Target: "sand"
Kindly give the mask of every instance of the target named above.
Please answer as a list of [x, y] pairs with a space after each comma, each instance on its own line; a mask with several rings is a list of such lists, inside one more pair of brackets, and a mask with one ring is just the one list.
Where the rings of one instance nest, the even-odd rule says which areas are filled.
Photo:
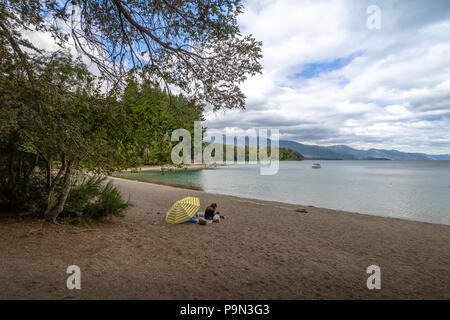
[[[82, 227], [64, 225], [58, 226], [28, 218], [17, 219], [6, 216], [0, 217], [0, 299], [450, 299], [450, 227], [325, 209], [233, 197], [114, 178], [114, 183], [135, 205], [124, 218]], [[200, 196], [203, 210], [210, 202], [217, 202], [219, 211], [228, 216], [228, 220], [204, 226], [193, 224], [170, 225], [164, 222], [165, 213], [173, 202], [185, 196]], [[66, 289], [67, 267], [74, 264], [81, 268], [81, 290]], [[365, 272], [369, 265], [378, 265], [381, 269], [381, 290], [368, 290], [366, 284], [369, 275]], [[307, 212], [296, 212], [304, 208]]]

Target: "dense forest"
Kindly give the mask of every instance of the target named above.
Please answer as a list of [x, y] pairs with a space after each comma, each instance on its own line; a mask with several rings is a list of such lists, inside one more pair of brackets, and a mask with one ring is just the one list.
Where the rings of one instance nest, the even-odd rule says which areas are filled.
[[[215, 110], [245, 107], [245, 97], [239, 86], [248, 77], [261, 72], [261, 44], [251, 36], [241, 34], [235, 17], [243, 11], [241, 0], [219, 1], [188, 0], [180, 2], [139, 0], [131, 2], [120, 0], [74, 0], [70, 1], [48, 0], [32, 0], [22, 1], [0, 0], [0, 206], [3, 210], [34, 214], [56, 223], [58, 217], [91, 218], [122, 214], [128, 206], [116, 189], [106, 182], [105, 176], [112, 172], [149, 164], [164, 164], [170, 162], [171, 141], [170, 134], [174, 129], [183, 128], [192, 131], [194, 122], [203, 120], [204, 107]], [[32, 35], [39, 34], [43, 37], [52, 38], [57, 49], [41, 48]]]
[[291, 149], [281, 147], [280, 149], [279, 147], [279, 160], [282, 161], [300, 161], [304, 160], [304, 156], [298, 152]]
[[[146, 81], [139, 81], [131, 76], [122, 92], [101, 90], [102, 82], [91, 74], [83, 63], [64, 53], [58, 52], [41, 58], [30, 66], [34, 76], [33, 88], [18, 65], [13, 62], [1, 64], [0, 84], [3, 100], [0, 110], [1, 129], [0, 134], [0, 206], [9, 210], [34, 212], [53, 219], [61, 215], [80, 216], [101, 216], [108, 206], [110, 212], [121, 212], [128, 206], [121, 199], [119, 194], [108, 184], [105, 188], [103, 178], [86, 176], [87, 172], [102, 175], [148, 163], [159, 164], [169, 163], [172, 144], [169, 133], [182, 125], [193, 132], [193, 122], [202, 120], [202, 107], [194, 104], [181, 95], [172, 95]], [[115, 207], [109, 208], [113, 203]]]

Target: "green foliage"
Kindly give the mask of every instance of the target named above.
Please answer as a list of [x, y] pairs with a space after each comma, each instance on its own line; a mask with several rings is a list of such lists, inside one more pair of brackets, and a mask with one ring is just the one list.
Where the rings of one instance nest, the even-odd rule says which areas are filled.
[[[193, 131], [193, 121], [202, 119], [203, 106], [208, 105], [214, 109], [244, 107], [245, 98], [238, 85], [250, 76], [260, 72], [261, 44], [252, 37], [241, 35], [236, 17], [244, 8], [239, 0], [221, 1], [192, 0], [178, 1], [158, 1], [140, 0], [129, 2], [118, 0], [109, 1], [4, 0], [0, 4], [0, 205], [20, 210], [36, 211], [53, 220], [63, 211], [70, 217], [101, 217], [105, 215], [118, 215], [126, 209], [117, 190], [106, 184], [105, 188], [100, 188], [100, 181], [87, 181], [80, 185], [71, 181], [74, 173], [87, 172], [103, 175], [143, 164], [163, 164], [169, 162], [172, 144], [169, 135], [174, 129], [183, 128]], [[39, 50], [22, 35], [29, 30], [50, 32], [62, 50], [54, 52]], [[92, 76], [80, 56], [77, 60], [64, 50], [70, 35], [73, 39], [78, 51], [89, 57], [102, 73], [101, 77]], [[185, 95], [174, 95], [167, 92], [170, 87], [178, 87]], [[83, 207], [76, 206], [90, 194], [97, 194]], [[72, 17], [72, 9], [76, 9], [77, 23], [67, 28]]]
[[127, 209], [133, 205], [129, 202], [125, 202], [122, 198], [121, 193], [112, 185], [111, 181], [106, 182], [107, 177], [97, 176], [83, 177], [81, 182], [72, 187], [68, 198], [65, 204], [61, 217], [71, 222], [88, 222], [92, 220], [98, 220], [117, 216], [122, 217]]
[[[45, 178], [42, 174], [34, 174], [27, 177], [25, 172], [22, 171], [18, 176], [12, 176], [5, 172], [4, 167], [0, 166], [1, 173], [0, 190], [0, 209], [12, 212], [20, 212], [39, 213], [43, 207], [47, 189]], [[21, 161], [23, 164], [23, 168], [30, 168], [25, 160], [31, 156], [27, 154], [22, 154], [20, 159], [17, 155], [13, 165], [18, 165]]]
[[[203, 108], [190, 102], [181, 95], [170, 95], [148, 82], [139, 82], [131, 77], [123, 94], [101, 91], [102, 82], [91, 75], [83, 63], [62, 52], [56, 53], [36, 59], [32, 67], [34, 78], [33, 89], [29, 80], [24, 76], [19, 64], [9, 72], [0, 73], [1, 99], [6, 102], [0, 106], [0, 174], [0, 205], [18, 210], [42, 211], [47, 215], [53, 209], [63, 210], [66, 194], [73, 199], [74, 195], [70, 192], [70, 178], [74, 172], [90, 171], [101, 175], [145, 164], [164, 164], [170, 162], [171, 143], [169, 134], [176, 128], [186, 128], [193, 133], [193, 121], [202, 119]], [[85, 216], [100, 216], [96, 209], [107, 209], [105, 202], [86, 208]], [[110, 197], [109, 201], [114, 202], [114, 191], [107, 188], [103, 194]], [[84, 187], [87, 194], [96, 192], [88, 182]], [[5, 68], [12, 68], [1, 64]]]
[[282, 161], [300, 161], [304, 160], [304, 156], [298, 152], [288, 148], [279, 148], [279, 160]]
[[262, 67], [259, 61], [262, 57], [261, 49], [262, 43], [257, 41], [250, 35], [242, 35], [236, 18], [244, 9], [241, 0], [198, 0], [168, 1], [138, 0], [131, 1], [117, 0], [78, 0], [68, 1], [46, 0], [1, 0], [0, 5], [0, 43], [6, 47], [11, 59], [21, 63], [31, 82], [34, 76], [29, 66], [32, 60], [28, 52], [38, 50], [21, 36], [22, 31], [32, 29], [51, 33], [57, 44], [62, 47], [67, 46], [71, 37], [79, 52], [92, 61], [106, 78], [116, 85], [122, 85], [129, 72], [137, 72], [156, 86], [178, 87], [197, 103], [212, 105], [215, 109], [245, 107], [245, 97], [239, 86], [250, 76], [261, 73]]
[[148, 82], [139, 83], [131, 77], [119, 103], [122, 109], [122, 122], [128, 124], [125, 131], [128, 137], [133, 137], [136, 154], [132, 154], [136, 159], [140, 160], [140, 164], [154, 164], [158, 165], [170, 163], [170, 159], [171, 149], [173, 144], [170, 140], [170, 134], [175, 130], [181, 128], [188, 130], [193, 136], [194, 128], [194, 121], [200, 121], [204, 120], [202, 113], [203, 109], [201, 106], [191, 103], [183, 95], [175, 95], [169, 94]]

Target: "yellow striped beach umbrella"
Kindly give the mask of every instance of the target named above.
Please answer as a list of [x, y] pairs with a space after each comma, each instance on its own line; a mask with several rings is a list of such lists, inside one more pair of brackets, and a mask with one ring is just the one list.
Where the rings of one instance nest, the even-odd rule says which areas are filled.
[[186, 197], [176, 202], [167, 213], [166, 218], [166, 222], [176, 224], [184, 222], [188, 220], [199, 210], [200, 206], [200, 202], [199, 198], [195, 197]]

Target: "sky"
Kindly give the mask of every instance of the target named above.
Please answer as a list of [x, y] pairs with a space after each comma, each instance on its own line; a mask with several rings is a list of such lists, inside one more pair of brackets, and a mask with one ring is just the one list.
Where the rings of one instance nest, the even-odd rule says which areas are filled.
[[[280, 138], [308, 144], [329, 145], [343, 144], [362, 149], [374, 148], [395, 149], [406, 152], [422, 152], [430, 154], [450, 154], [450, 1], [404, 0], [375, 1], [353, 0], [246, 0], [245, 11], [238, 19], [243, 34], [251, 34], [258, 40], [263, 41], [263, 74], [250, 78], [241, 86], [247, 97], [247, 110], [231, 110], [207, 113], [205, 125], [210, 135], [223, 133], [227, 131], [237, 135], [246, 135], [254, 128], [279, 128]], [[380, 9], [379, 21], [373, 11], [367, 10], [373, 4]]]

